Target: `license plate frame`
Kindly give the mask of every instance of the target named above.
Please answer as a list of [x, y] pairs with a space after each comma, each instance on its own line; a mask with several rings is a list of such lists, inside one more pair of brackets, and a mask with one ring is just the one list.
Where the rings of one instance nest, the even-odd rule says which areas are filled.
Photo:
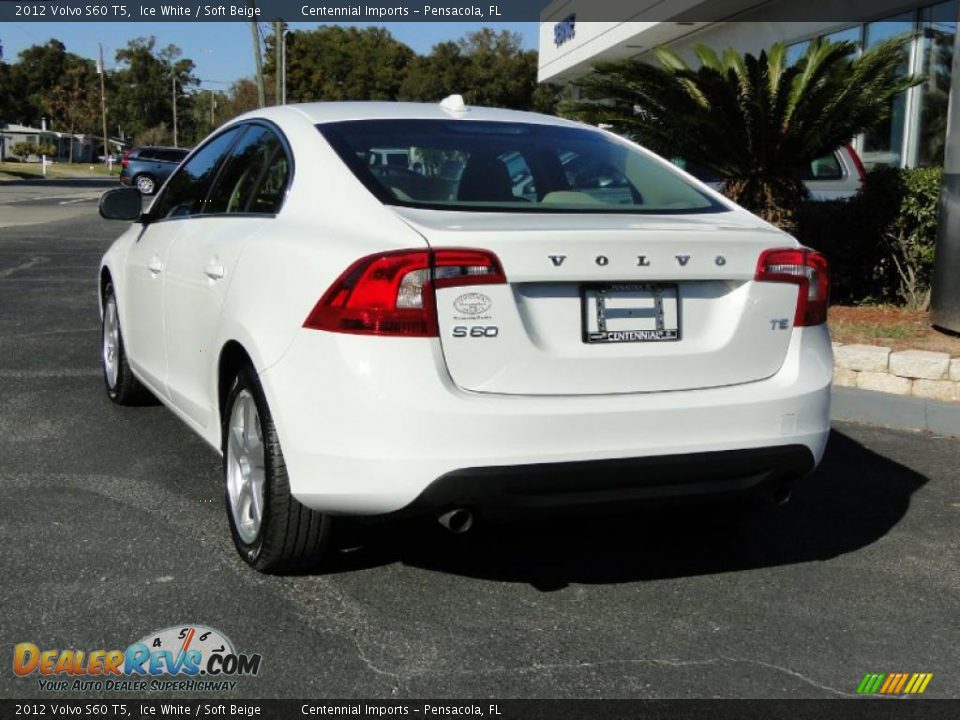
[[[581, 323], [582, 341], [586, 344], [606, 344], [674, 342], [681, 340], [680, 297], [678, 284], [666, 282], [611, 282], [586, 284], [581, 286]], [[652, 319], [654, 328], [612, 329], [608, 326], [610, 320], [620, 321], [633, 318]], [[616, 301], [618, 305], [630, 300], [630, 296], [649, 293], [649, 300], [653, 303], [648, 307], [609, 307], [610, 300]]]

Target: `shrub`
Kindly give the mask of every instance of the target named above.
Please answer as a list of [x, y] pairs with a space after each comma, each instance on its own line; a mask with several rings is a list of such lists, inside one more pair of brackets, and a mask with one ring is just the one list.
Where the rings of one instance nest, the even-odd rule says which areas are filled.
[[37, 148], [35, 144], [28, 142], [23, 141], [12, 144], [10, 151], [21, 160], [24, 158], [31, 155], [36, 154]]
[[50, 143], [42, 143], [36, 146], [35, 153], [40, 155], [53, 156], [57, 156], [57, 145]]
[[939, 168], [919, 168], [903, 172], [904, 193], [901, 199], [895, 221], [884, 230], [882, 237], [884, 256], [878, 266], [879, 274], [889, 280], [894, 276], [891, 270], [895, 268], [897, 281], [896, 295], [908, 309], [928, 310], [930, 302], [930, 289], [938, 224], [939, 198], [943, 171]]
[[165, 123], [161, 123], [153, 127], [148, 128], [142, 131], [137, 135], [136, 144], [149, 146], [162, 145], [168, 145], [172, 144], [172, 134]]
[[831, 264], [833, 301], [841, 304], [888, 303], [924, 310], [929, 302], [929, 290], [937, 228], [938, 197], [942, 172], [939, 168], [900, 169], [882, 168], [870, 172], [857, 196], [848, 201], [806, 202], [797, 213], [797, 236], [803, 243], [824, 253]]

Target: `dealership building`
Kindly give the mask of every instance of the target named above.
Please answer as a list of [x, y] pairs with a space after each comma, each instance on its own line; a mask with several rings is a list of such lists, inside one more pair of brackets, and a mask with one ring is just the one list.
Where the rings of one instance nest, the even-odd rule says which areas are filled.
[[[825, 15], [842, 11], [863, 20], [796, 20], [811, 15], [811, 0], [646, 0], [622, 2], [616, 7], [630, 16], [618, 21], [596, 21], [598, 0], [554, 0], [542, 10], [539, 37], [539, 81], [572, 86], [598, 62], [631, 58], [653, 61], [651, 50], [665, 44], [693, 63], [693, 47], [700, 43], [720, 51], [731, 48], [755, 54], [777, 42], [786, 43], [790, 58], [799, 58], [813, 39], [849, 40], [866, 49], [894, 36], [912, 32], [908, 65], [903, 69], [927, 80], [896, 98], [889, 119], [878, 130], [856, 139], [854, 144], [867, 168], [881, 166], [908, 167], [945, 165], [944, 215], [939, 243], [934, 293], [934, 322], [960, 332], [960, 236], [960, 200], [955, 167], [960, 164], [960, 56], [957, 31], [960, 18], [960, 0], [934, 3], [898, 0], [836, 3]], [[953, 88], [953, 122], [948, 117], [951, 93], [951, 76], [959, 77]]]

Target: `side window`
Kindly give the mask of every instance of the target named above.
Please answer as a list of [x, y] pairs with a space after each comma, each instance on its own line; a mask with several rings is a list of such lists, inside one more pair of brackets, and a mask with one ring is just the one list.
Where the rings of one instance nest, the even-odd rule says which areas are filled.
[[290, 168], [289, 160], [282, 147], [277, 149], [271, 162], [261, 180], [249, 205], [248, 212], [257, 213], [276, 214], [281, 207], [289, 178]]
[[215, 138], [198, 151], [189, 161], [179, 167], [169, 180], [164, 192], [157, 200], [151, 210], [151, 216], [158, 219], [190, 216], [201, 212], [211, 183], [224, 158], [243, 128], [237, 127], [228, 130]]
[[265, 126], [253, 125], [233, 148], [211, 193], [204, 213], [258, 213], [273, 214], [280, 208], [289, 173], [288, 161], [281, 142], [275, 133]]
[[147, 149], [143, 149], [145, 150], [140, 150], [137, 154], [137, 159], [149, 160], [155, 158], [155, 151]]
[[185, 158], [186, 154], [177, 150], [157, 150], [155, 154], [156, 159], [161, 161], [175, 163], [179, 163]]
[[831, 154], [818, 158], [811, 162], [809, 172], [804, 179], [807, 180], [834, 180], [843, 178], [843, 169], [838, 158], [835, 154]]

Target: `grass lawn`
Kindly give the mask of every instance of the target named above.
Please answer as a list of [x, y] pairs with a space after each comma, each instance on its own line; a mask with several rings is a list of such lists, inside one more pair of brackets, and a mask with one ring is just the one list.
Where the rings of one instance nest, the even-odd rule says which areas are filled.
[[953, 357], [960, 357], [960, 337], [933, 329], [929, 323], [929, 313], [886, 306], [831, 306], [828, 315], [828, 323], [833, 341], [845, 344], [863, 344], [887, 346], [895, 350], [914, 349], [949, 353]]
[[[114, 164], [114, 169], [110, 172], [104, 164], [56, 162], [47, 166], [47, 178], [98, 177], [117, 176], [121, 173], [119, 163]], [[43, 177], [41, 163], [0, 162], [0, 178], [34, 179]]]

